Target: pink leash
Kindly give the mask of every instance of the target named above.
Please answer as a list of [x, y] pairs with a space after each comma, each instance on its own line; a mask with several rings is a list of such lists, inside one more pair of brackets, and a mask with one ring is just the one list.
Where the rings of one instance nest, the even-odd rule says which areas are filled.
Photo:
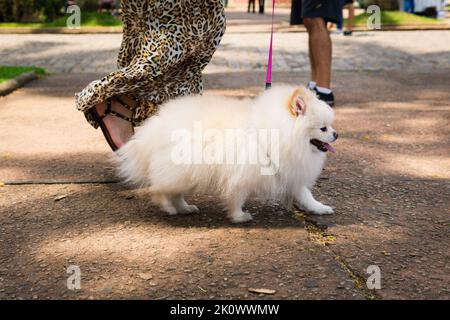
[[266, 86], [266, 90], [270, 89], [272, 85], [272, 66], [273, 46], [273, 42], [274, 26], [274, 22], [275, 4], [275, 0], [273, 0], [272, 11], [272, 23], [271, 28], [270, 43], [268, 60], [267, 69]]

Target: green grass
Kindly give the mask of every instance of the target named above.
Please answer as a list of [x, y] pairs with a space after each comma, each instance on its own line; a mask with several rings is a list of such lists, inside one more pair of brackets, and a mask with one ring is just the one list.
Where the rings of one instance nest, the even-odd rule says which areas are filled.
[[[405, 12], [395, 11], [381, 11], [381, 25], [393, 25], [397, 26], [406, 25], [414, 25], [433, 24], [437, 24], [442, 23], [442, 21], [432, 18], [425, 17]], [[364, 13], [355, 17], [354, 22], [355, 26], [365, 26], [370, 15], [366, 13]]]
[[37, 67], [15, 66], [8, 66], [0, 65], [0, 83], [1, 83], [14, 78], [24, 73], [34, 71], [38, 74], [42, 75], [46, 73], [45, 69]]
[[[117, 18], [107, 13], [87, 12], [83, 13], [82, 11], [81, 16], [81, 27], [118, 27], [122, 26], [122, 22]], [[23, 27], [34, 28], [51, 28], [66, 27], [69, 15], [59, 18], [52, 22], [48, 23], [18, 23], [12, 22], [4, 23], [0, 23], [0, 28], [4, 27], [19, 28]]]

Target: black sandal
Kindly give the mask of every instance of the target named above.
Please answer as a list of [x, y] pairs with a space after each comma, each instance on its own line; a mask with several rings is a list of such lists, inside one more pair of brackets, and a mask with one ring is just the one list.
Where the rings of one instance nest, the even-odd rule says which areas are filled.
[[[115, 145], [107, 128], [103, 120], [106, 116], [110, 115], [115, 116], [132, 123], [132, 118], [126, 116], [118, 112], [112, 110], [112, 102], [110, 98], [105, 101], [107, 106], [103, 115], [99, 115], [94, 106], [89, 111], [101, 129], [104, 136], [109, 145], [113, 151], [117, 151], [119, 148]], [[119, 98], [113, 98], [124, 107], [130, 110], [133, 109], [129, 105]], [[134, 127], [133, 132], [134, 134]]]

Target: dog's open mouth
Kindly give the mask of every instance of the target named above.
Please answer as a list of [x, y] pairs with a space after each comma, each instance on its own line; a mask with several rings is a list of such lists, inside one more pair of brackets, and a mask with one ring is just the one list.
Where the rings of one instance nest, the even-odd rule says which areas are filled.
[[323, 152], [325, 152], [329, 151], [333, 153], [337, 152], [336, 151], [329, 143], [323, 142], [317, 139], [314, 139], [310, 140], [310, 143], [317, 147], [317, 149]]

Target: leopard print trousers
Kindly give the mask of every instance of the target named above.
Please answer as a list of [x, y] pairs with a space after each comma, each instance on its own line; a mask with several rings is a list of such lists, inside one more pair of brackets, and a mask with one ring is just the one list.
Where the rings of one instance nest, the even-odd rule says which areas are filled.
[[76, 103], [77, 109], [85, 113], [86, 118], [91, 125], [97, 129], [98, 125], [88, 111], [101, 102], [115, 96], [125, 95], [137, 101], [137, 105], [132, 109], [132, 120], [134, 126], [138, 126], [143, 121], [157, 112], [159, 105], [172, 98], [184, 95], [201, 94], [203, 89], [201, 73], [211, 59], [222, 38], [225, 31], [225, 18], [222, 0], [122, 0], [123, 38], [118, 57], [117, 70], [101, 79], [92, 82], [76, 96]]

